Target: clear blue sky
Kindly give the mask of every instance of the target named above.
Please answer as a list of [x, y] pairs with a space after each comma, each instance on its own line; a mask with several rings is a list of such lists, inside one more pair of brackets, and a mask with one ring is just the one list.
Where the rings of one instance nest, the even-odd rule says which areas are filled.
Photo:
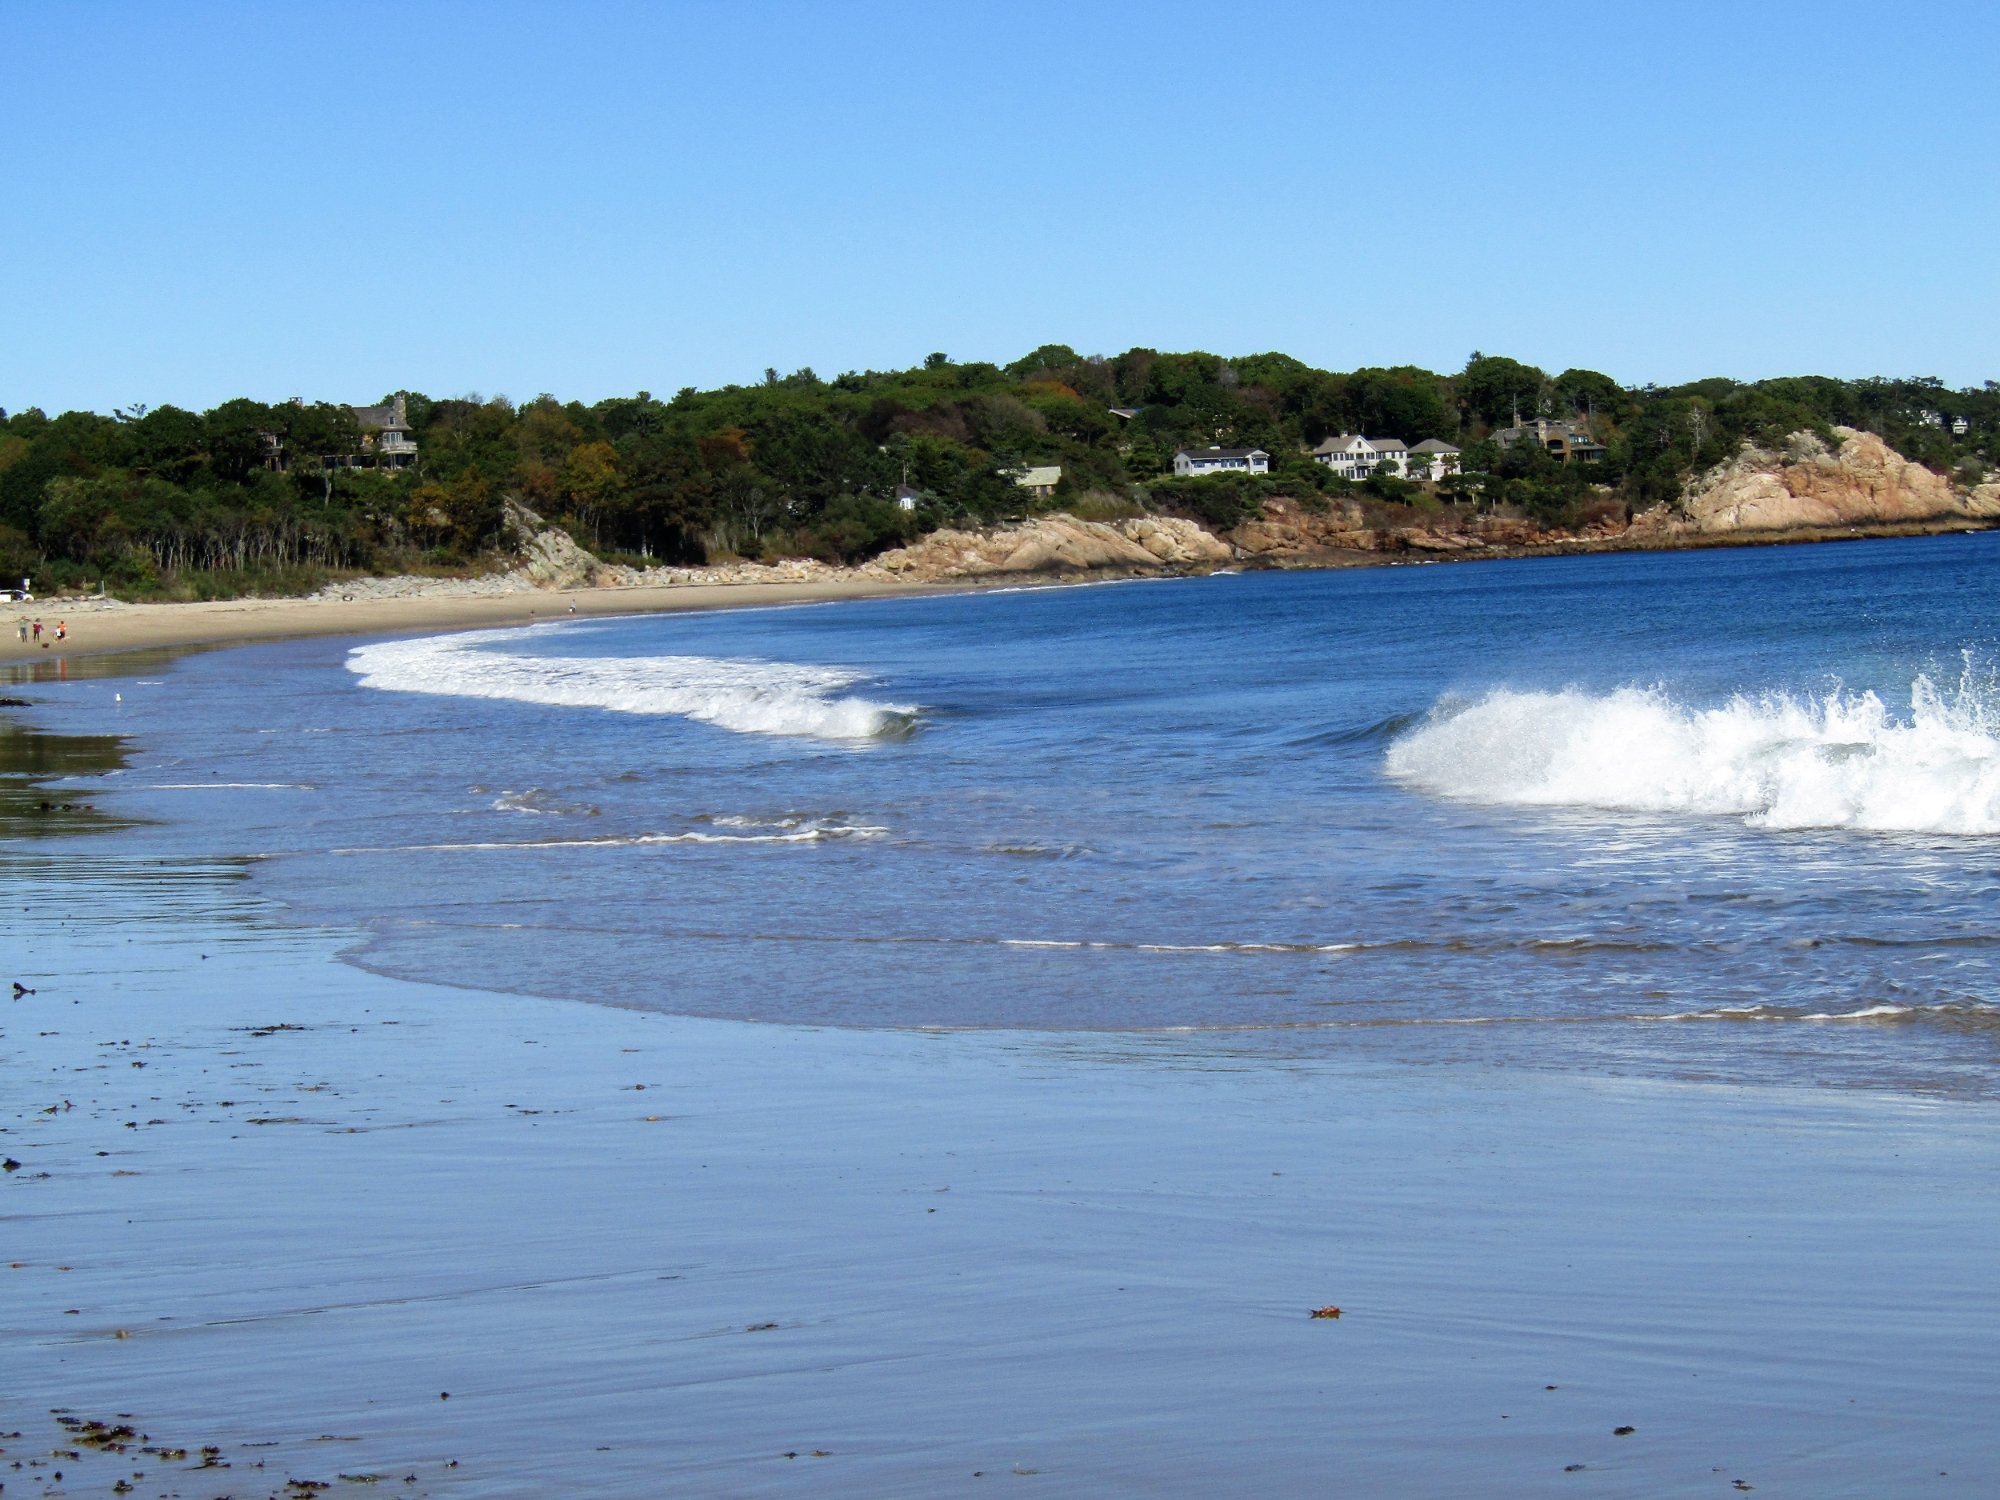
[[2000, 376], [1999, 6], [1918, 3], [1524, 4], [1054, 3], [238, 4], [0, 0], [0, 407], [205, 406], [234, 395], [371, 400], [394, 388], [583, 398], [757, 380], [765, 368], [901, 368], [936, 350], [1003, 363], [1047, 340], [1110, 354], [1136, 344], [1239, 354], [1277, 348], [1332, 369], [1403, 362], [1456, 370], [1472, 349], [1663, 384], [1710, 374], [1930, 374], [1957, 386]]

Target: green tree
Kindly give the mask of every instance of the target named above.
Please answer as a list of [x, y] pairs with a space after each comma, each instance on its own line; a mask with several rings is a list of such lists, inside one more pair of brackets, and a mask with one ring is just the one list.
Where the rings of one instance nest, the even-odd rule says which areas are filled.
[[1523, 419], [1538, 415], [1547, 376], [1537, 368], [1503, 357], [1485, 355], [1475, 352], [1456, 381], [1458, 398], [1464, 413], [1492, 428], [1510, 424], [1517, 413]]

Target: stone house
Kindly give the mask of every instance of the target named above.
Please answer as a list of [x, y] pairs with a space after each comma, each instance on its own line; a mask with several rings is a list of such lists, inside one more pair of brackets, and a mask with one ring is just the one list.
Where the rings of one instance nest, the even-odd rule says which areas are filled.
[[406, 468], [415, 462], [417, 449], [407, 417], [404, 396], [398, 395], [388, 404], [377, 406], [356, 406], [351, 408], [362, 431], [361, 452], [348, 458], [347, 467]]
[[1574, 462], [1597, 463], [1603, 459], [1609, 449], [1594, 440], [1585, 424], [1537, 417], [1530, 422], [1502, 429], [1494, 433], [1494, 439], [1504, 451], [1524, 442], [1541, 447], [1566, 464]]

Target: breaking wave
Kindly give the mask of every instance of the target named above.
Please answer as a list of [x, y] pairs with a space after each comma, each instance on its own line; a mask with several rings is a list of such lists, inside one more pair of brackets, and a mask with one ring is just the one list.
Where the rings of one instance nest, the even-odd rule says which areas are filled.
[[1662, 688], [1548, 692], [1494, 691], [1474, 700], [1445, 701], [1387, 750], [1385, 766], [1392, 778], [1436, 795], [1493, 805], [1586, 807], [1629, 812], [1728, 815], [1766, 829], [1840, 828], [1880, 832], [1968, 835], [2000, 834], [2000, 699], [1968, 671], [1955, 690], [1942, 692], [1924, 675], [1913, 680], [1908, 715], [1896, 715], [1874, 692], [1742, 696], [1708, 709], [1681, 704]]
[[751, 660], [692, 656], [629, 658], [549, 657], [510, 652], [494, 647], [529, 636], [527, 630], [503, 630], [373, 644], [350, 651], [347, 664], [364, 686], [389, 691], [486, 698], [637, 714], [681, 717], [742, 733], [798, 736], [845, 742], [881, 739], [908, 732], [915, 723], [915, 709], [840, 694], [861, 679], [861, 675], [835, 668]]

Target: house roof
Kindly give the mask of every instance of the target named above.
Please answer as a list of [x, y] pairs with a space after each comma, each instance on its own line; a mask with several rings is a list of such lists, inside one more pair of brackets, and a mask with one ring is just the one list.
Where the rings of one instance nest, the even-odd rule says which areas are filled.
[[1549, 418], [1538, 418], [1498, 430], [1496, 437], [1520, 436], [1532, 432], [1539, 434], [1553, 433], [1569, 436], [1588, 437], [1588, 429], [1584, 424], [1574, 421]]
[[1106, 408], [1110, 413], [1129, 420], [1140, 414], [1142, 408], [1136, 407], [1122, 407], [1114, 406]]
[[1192, 461], [1213, 461], [1231, 459], [1247, 459], [1253, 457], [1269, 457], [1268, 451], [1257, 448], [1237, 449], [1233, 448], [1207, 447], [1203, 448], [1183, 448], [1177, 452], [1176, 457], [1185, 456]]
[[404, 401], [400, 397], [389, 403], [375, 406], [355, 406], [350, 408], [359, 424], [365, 428], [408, 430]]
[[1410, 451], [1438, 454], [1457, 454], [1461, 452], [1459, 448], [1436, 439], [1428, 439], [1415, 445]]
[[1060, 481], [1063, 469], [1058, 465], [1050, 465], [1025, 468], [1016, 474], [1015, 483], [1022, 487], [1052, 487]]
[[1351, 434], [1343, 434], [1326, 439], [1312, 451], [1316, 456], [1346, 452], [1385, 452], [1408, 451], [1402, 440], [1388, 437], [1369, 438]]

